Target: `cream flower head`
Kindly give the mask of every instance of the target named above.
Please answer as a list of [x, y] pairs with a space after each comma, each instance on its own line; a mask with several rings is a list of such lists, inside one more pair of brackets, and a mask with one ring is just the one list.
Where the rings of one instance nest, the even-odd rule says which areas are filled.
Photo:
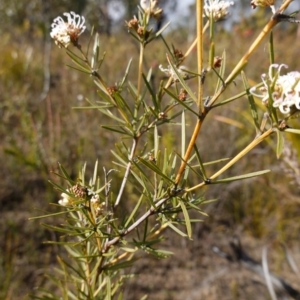
[[[290, 72], [284, 75], [280, 75], [281, 69], [284, 68], [288, 68], [288, 66], [284, 64], [279, 65], [277, 64], [272, 64], [269, 68], [269, 72], [268, 76], [265, 74], [262, 75], [262, 78], [264, 85], [260, 90], [260, 94], [255, 93], [255, 87], [250, 89], [250, 92], [255, 96], [262, 99], [263, 104], [267, 104], [270, 98], [273, 103], [273, 107], [278, 108], [282, 114], [288, 114], [291, 112], [291, 108], [295, 108], [300, 111], [300, 72], [296, 71]], [[278, 70], [275, 76], [272, 75], [273, 68], [279, 69]], [[272, 87], [272, 91], [268, 92]]]
[[144, 13], [148, 13], [152, 16], [156, 18], [160, 18], [162, 14], [162, 9], [157, 6], [158, 4], [158, 0], [141, 0], [140, 3], [141, 8], [146, 12]]
[[212, 13], [214, 21], [218, 21], [218, 20], [222, 19], [228, 15], [228, 8], [233, 5], [234, 5], [234, 2], [233, 1], [213, 0], [206, 0], [204, 6], [204, 8], [205, 16], [209, 18]]
[[50, 36], [54, 39], [56, 44], [61, 48], [62, 46], [66, 48], [68, 47], [70, 43], [76, 44], [80, 35], [83, 33], [86, 28], [86, 26], [84, 26], [85, 20], [85, 18], [74, 13], [75, 12], [72, 12], [68, 13], [64, 13], [63, 15], [67, 17], [67, 22], [65, 22], [63, 18], [59, 16], [59, 17], [55, 18], [52, 24], [51, 25], [52, 31], [50, 32]]
[[62, 199], [58, 201], [59, 204], [63, 206], [68, 206], [72, 204], [72, 199], [68, 194], [64, 193], [61, 194]]
[[[163, 72], [169, 77], [170, 77], [175, 81], [179, 80], [179, 79], [176, 73], [170, 64], [168, 67], [164, 69], [162, 65], [159, 65], [159, 69]], [[185, 79], [187, 79], [189, 76], [187, 72], [186, 71], [186, 67], [184, 66], [179, 66], [179, 68], [177, 68], [177, 72]]]
[[157, 0], [141, 0], [140, 3], [140, 5], [143, 9], [144, 10], [146, 11], [147, 9], [151, 9], [155, 8], [158, 2]]

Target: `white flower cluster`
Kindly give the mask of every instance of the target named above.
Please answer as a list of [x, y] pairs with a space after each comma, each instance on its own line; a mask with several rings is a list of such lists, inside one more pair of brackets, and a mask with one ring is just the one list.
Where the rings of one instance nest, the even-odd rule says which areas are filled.
[[[273, 102], [273, 107], [278, 108], [282, 114], [286, 114], [290, 113], [291, 107], [295, 107], [298, 110], [300, 110], [300, 72], [296, 71], [290, 72], [285, 75], [280, 75], [281, 70], [284, 66], [284, 68], [288, 68], [288, 66], [284, 64], [279, 65], [277, 64], [272, 64], [269, 68], [268, 79], [266, 74], [262, 74], [262, 79], [265, 87], [260, 88], [260, 94], [255, 93], [255, 87], [251, 88], [250, 92], [255, 96], [262, 99], [263, 104], [267, 104], [269, 99], [272, 98]], [[276, 73], [274, 77], [272, 75], [272, 69], [274, 68], [278, 69], [277, 75]], [[272, 86], [274, 89], [269, 96], [269, 91]]]
[[51, 24], [52, 30], [49, 35], [54, 39], [56, 44], [60, 47], [62, 47], [62, 46], [66, 48], [68, 47], [70, 43], [76, 43], [78, 39], [79, 36], [83, 33], [86, 28], [86, 26], [84, 26], [85, 20], [85, 18], [74, 13], [75, 12], [72, 12], [68, 13], [64, 13], [63, 15], [67, 17], [67, 21], [66, 23], [62, 17], [58, 17], [54, 19], [53, 23]]
[[58, 201], [59, 204], [63, 206], [67, 206], [71, 205], [72, 201], [72, 199], [68, 194], [64, 193], [61, 194], [62, 199]]
[[234, 5], [234, 2], [232, 1], [214, 0], [206, 0], [204, 6], [205, 16], [209, 18], [211, 14], [212, 14], [214, 21], [218, 21], [218, 20], [222, 19], [227, 16], [228, 12], [228, 8], [233, 5]]
[[[176, 73], [172, 67], [169, 64], [167, 68], [163, 68], [162, 65], [159, 65], [159, 69], [167, 75], [167, 76], [172, 78], [174, 82], [178, 80], [178, 77]], [[186, 70], [185, 66], [179, 66], [179, 68], [177, 68], [177, 72], [185, 79], [188, 78], [188, 73], [184, 70]]]
[[158, 1], [156, 0], [141, 0], [140, 2], [140, 6], [141, 6], [143, 10], [148, 11], [146, 10], [151, 9], [155, 8], [158, 3]]
[[162, 10], [159, 6], [158, 8], [158, 0], [141, 0], [140, 3], [141, 8], [146, 12], [144, 13], [149, 13], [152, 17], [156, 18], [160, 18], [162, 14]]

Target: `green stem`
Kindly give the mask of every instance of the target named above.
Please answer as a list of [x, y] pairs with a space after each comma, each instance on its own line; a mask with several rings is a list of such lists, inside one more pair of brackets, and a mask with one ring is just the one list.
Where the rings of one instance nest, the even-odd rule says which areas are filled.
[[[196, 141], [198, 136], [204, 119], [206, 115], [206, 113], [203, 108], [202, 100], [203, 96], [203, 88], [202, 79], [199, 75], [198, 88], [198, 95], [197, 102], [199, 114], [201, 114], [201, 118], [199, 117], [187, 149], [180, 167], [175, 180], [175, 184], [178, 185], [181, 179], [187, 164], [188, 159], [189, 159]], [[203, 67], [203, 34], [206, 29], [208, 25], [203, 28], [203, 0], [197, 0], [197, 46], [198, 71], [198, 74], [201, 75]]]

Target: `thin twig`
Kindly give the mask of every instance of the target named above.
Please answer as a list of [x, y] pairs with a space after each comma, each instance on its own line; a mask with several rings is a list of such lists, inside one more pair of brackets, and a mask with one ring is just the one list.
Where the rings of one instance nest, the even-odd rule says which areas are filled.
[[123, 237], [127, 235], [133, 231], [136, 228], [144, 221], [150, 216], [154, 214], [158, 208], [168, 200], [172, 197], [171, 196], [167, 196], [169, 197], [164, 198], [157, 202], [155, 206], [153, 206], [143, 215], [127, 229], [120, 234], [120, 235], [109, 241], [105, 243], [104, 247], [102, 252], [105, 253], [109, 250], [110, 247], [118, 242]]

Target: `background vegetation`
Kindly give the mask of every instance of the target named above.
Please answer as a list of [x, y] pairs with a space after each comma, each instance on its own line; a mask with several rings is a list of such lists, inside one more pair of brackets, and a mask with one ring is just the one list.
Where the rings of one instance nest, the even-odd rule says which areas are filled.
[[[55, 238], [35, 221], [27, 219], [44, 211], [56, 211], [49, 202], [57, 202], [59, 195], [47, 182], [48, 178], [59, 183], [59, 178], [53, 176], [59, 161], [75, 177], [83, 163], [87, 162], [88, 170], [93, 168], [94, 163], [98, 158], [100, 166], [110, 169], [112, 157], [109, 151], [115, 141], [110, 132], [104, 130], [98, 125], [106, 121], [94, 111], [75, 111], [72, 107], [86, 105], [85, 98], [93, 99], [97, 97], [94, 85], [86, 76], [70, 70], [66, 65], [68, 61], [59, 49], [52, 46], [49, 37], [49, 25], [53, 18], [65, 11], [73, 10], [87, 16], [90, 27], [93, 23], [101, 35], [102, 51], [108, 51], [102, 68], [112, 85], [121, 78], [129, 59], [137, 54], [136, 44], [129, 38], [122, 21], [111, 19], [108, 10], [109, 1], [29, 1], [25, 3], [15, 0], [0, 2], [0, 29], [2, 40], [0, 46], [0, 108], [1, 124], [0, 128], [1, 174], [0, 191], [1, 213], [0, 225], [2, 238], [0, 242], [0, 299], [22, 299], [37, 286], [48, 284], [44, 275], [55, 266], [58, 249], [42, 243]], [[137, 275], [130, 280], [125, 292], [126, 299], [138, 299], [148, 293], [150, 299], [220, 299], [248, 299], [266, 299], [267, 291], [252, 274], [235, 265], [230, 265], [211, 251], [213, 244], [227, 251], [230, 239], [234, 234], [239, 236], [246, 251], [260, 261], [262, 246], [269, 245], [268, 255], [271, 269], [297, 287], [299, 279], [289, 268], [284, 257], [283, 244], [292, 253], [296, 262], [300, 267], [299, 220], [299, 194], [300, 190], [299, 159], [300, 143], [296, 136], [290, 136], [283, 156], [278, 162], [274, 151], [275, 143], [264, 144], [252, 152], [237, 167], [243, 170], [231, 169], [232, 174], [250, 172], [254, 169], [271, 169], [272, 173], [255, 179], [231, 184], [222, 190], [222, 186], [208, 188], [205, 196], [209, 199], [218, 197], [218, 201], [208, 205], [205, 211], [210, 215], [194, 228], [192, 242], [166, 232], [165, 248], [175, 253], [174, 258], [160, 261], [149, 258], [140, 260], [131, 271]], [[200, 147], [210, 160], [220, 157], [229, 157], [253, 138], [246, 98], [210, 115], [202, 134]], [[254, 15], [244, 16], [226, 32], [219, 23], [219, 38], [216, 54], [222, 55], [223, 49], [228, 49], [227, 56], [228, 70], [230, 70], [246, 50], [249, 43], [244, 42], [253, 40], [268, 17], [258, 10]], [[299, 33], [297, 38], [297, 27], [283, 24], [275, 28], [276, 62], [289, 64], [289, 70], [300, 70], [300, 62], [297, 58], [299, 49]], [[165, 55], [166, 51], [161, 41], [157, 40], [147, 52], [147, 65], [153, 67], [153, 82], [157, 85], [164, 75], [158, 69], [159, 64], [167, 64]], [[189, 46], [189, 37], [194, 36], [187, 24], [179, 24], [166, 34], [166, 39], [184, 52]], [[247, 76], [255, 83], [260, 80], [260, 75], [268, 70], [268, 56], [266, 43], [247, 69]], [[160, 133], [167, 148], [171, 149], [177, 143], [176, 132], [165, 130]], [[138, 3], [128, 1], [128, 6], [124, 6], [127, 16], [132, 16]], [[135, 201], [134, 186], [125, 191], [131, 197], [127, 205], [128, 210]], [[192, 65], [193, 61], [189, 58], [185, 64]], [[137, 60], [133, 60], [133, 68], [137, 68]], [[243, 84], [237, 80], [236, 87]], [[168, 16], [172, 20], [172, 10]], [[294, 123], [300, 126], [297, 118]]]

